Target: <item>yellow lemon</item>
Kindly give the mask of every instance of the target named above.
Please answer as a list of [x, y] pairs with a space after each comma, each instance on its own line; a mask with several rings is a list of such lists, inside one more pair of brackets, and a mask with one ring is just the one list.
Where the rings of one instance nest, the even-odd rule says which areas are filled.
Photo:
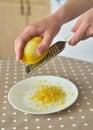
[[20, 61], [25, 63], [28, 64], [34, 64], [38, 62], [43, 58], [44, 58], [45, 54], [46, 56], [47, 51], [43, 54], [42, 55], [38, 55], [36, 51], [37, 47], [40, 43], [42, 39], [41, 37], [37, 36], [38, 37], [34, 37], [29, 41], [28, 41], [24, 48], [23, 53], [23, 55]]

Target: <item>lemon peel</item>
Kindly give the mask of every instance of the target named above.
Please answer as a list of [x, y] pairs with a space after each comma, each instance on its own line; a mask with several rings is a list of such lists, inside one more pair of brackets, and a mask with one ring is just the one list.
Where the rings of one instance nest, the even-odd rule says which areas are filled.
[[39, 44], [41, 43], [42, 39], [41, 37], [37, 36], [38, 37], [34, 37], [29, 41], [28, 41], [24, 48], [23, 53], [23, 55], [20, 61], [25, 63], [28, 64], [34, 64], [38, 62], [42, 59], [44, 58], [47, 53], [47, 51], [41, 55], [37, 54], [36, 50]]

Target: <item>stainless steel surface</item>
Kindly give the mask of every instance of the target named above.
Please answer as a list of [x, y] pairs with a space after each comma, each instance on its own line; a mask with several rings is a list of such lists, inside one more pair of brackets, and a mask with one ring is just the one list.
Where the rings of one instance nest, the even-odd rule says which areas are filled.
[[59, 41], [57, 42], [49, 48], [47, 55], [42, 59], [42, 60], [35, 64], [29, 64], [26, 66], [26, 70], [27, 74], [31, 74], [32, 73], [42, 66], [43, 65], [47, 63], [47, 62], [53, 58], [62, 51], [63, 51], [65, 47], [65, 43], [67, 42], [64, 41]]

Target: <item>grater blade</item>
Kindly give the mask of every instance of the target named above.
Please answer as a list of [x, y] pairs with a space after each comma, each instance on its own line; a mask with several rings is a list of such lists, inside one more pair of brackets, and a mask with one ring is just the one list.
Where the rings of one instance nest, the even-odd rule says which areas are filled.
[[46, 56], [41, 60], [37, 63], [35, 64], [30, 64], [26, 65], [26, 72], [27, 74], [31, 74], [32, 73], [38, 69], [43, 65], [47, 63], [47, 62], [53, 58], [63, 50], [64, 50], [65, 46], [65, 43], [67, 42], [63, 41], [59, 41], [57, 42], [48, 49], [48, 52]]

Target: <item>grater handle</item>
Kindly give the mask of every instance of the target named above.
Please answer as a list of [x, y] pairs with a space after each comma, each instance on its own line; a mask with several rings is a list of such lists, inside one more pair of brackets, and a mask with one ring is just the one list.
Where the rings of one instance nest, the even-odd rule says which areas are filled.
[[68, 43], [70, 43], [74, 35], [74, 33], [70, 35], [65, 38], [65, 41]]

